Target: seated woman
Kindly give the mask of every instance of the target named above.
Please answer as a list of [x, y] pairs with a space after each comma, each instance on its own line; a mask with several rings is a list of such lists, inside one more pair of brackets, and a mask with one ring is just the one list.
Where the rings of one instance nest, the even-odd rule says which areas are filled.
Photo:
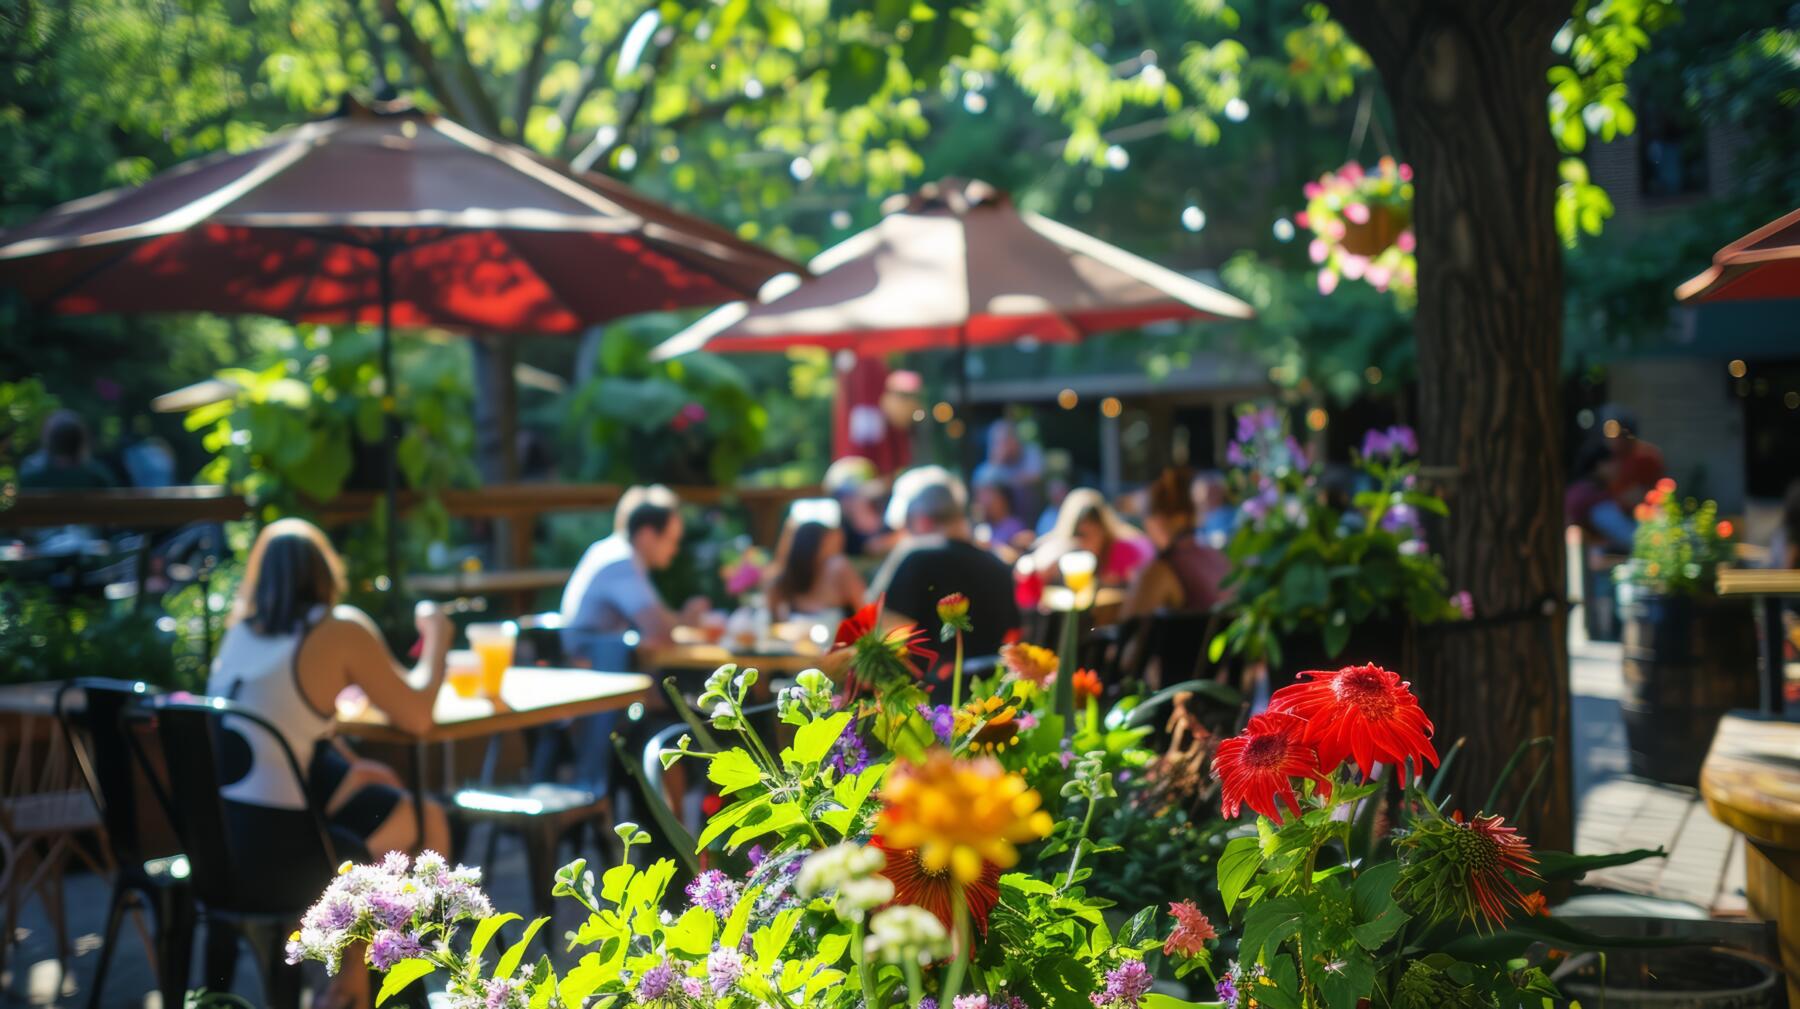
[[804, 521], [790, 525], [779, 546], [775, 564], [766, 577], [765, 590], [771, 617], [778, 620], [806, 620], [833, 625], [863, 605], [867, 585], [845, 555], [845, 535], [842, 529], [817, 521]]
[[[416, 621], [423, 645], [421, 662], [410, 672], [394, 660], [370, 616], [353, 607], [336, 605], [343, 586], [342, 562], [323, 533], [304, 519], [283, 519], [263, 528], [250, 553], [233, 614], [208, 681], [207, 693], [232, 700], [268, 721], [278, 730], [305, 772], [307, 793], [321, 806], [340, 857], [380, 859], [387, 851], [448, 850], [449, 832], [443, 808], [429, 803], [423, 814], [423, 837], [411, 794], [389, 767], [357, 757], [333, 732], [337, 698], [346, 688], [355, 686], [399, 729], [418, 733], [433, 725], [432, 707], [444, 677], [453, 628], [441, 610], [421, 611]], [[307, 805], [278, 749], [266, 735], [249, 731], [249, 766], [242, 777], [221, 789], [244, 850], [272, 852], [284, 847], [283, 825]]]
[[1096, 576], [1099, 584], [1117, 587], [1127, 585], [1152, 556], [1152, 549], [1141, 533], [1121, 518], [1107, 503], [1099, 491], [1091, 488], [1079, 488], [1069, 493], [1060, 507], [1055, 524], [1030, 555], [1032, 570], [1054, 574], [1061, 556], [1072, 551], [1083, 550], [1094, 554], [1097, 560]]
[[1201, 613], [1209, 610], [1226, 595], [1219, 586], [1231, 567], [1223, 553], [1199, 542], [1196, 528], [1197, 518], [1191, 489], [1192, 479], [1184, 469], [1167, 468], [1149, 488], [1146, 532], [1158, 550], [1154, 559], [1141, 570], [1128, 591], [1120, 616], [1122, 621], [1163, 611]]

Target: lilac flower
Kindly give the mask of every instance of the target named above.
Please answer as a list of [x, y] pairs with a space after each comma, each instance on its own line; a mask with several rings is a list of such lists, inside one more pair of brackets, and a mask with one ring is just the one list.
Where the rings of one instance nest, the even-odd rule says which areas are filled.
[[989, 1001], [987, 996], [980, 994], [958, 995], [953, 1001], [953, 1009], [989, 1009]]
[[1034, 712], [1024, 712], [1018, 719], [1021, 732], [1029, 731], [1040, 724], [1038, 717]]
[[1388, 456], [1392, 451], [1394, 446], [1387, 433], [1381, 429], [1370, 429], [1365, 435], [1361, 449], [1362, 456], [1366, 459], [1371, 459]]
[[730, 992], [743, 973], [743, 963], [740, 953], [735, 949], [717, 946], [707, 958], [707, 976], [714, 997], [722, 998]]
[[512, 981], [505, 979], [492, 979], [484, 982], [486, 993], [483, 1009], [519, 1009], [525, 1005], [524, 992], [515, 986]]
[[1234, 441], [1227, 446], [1227, 463], [1234, 467], [1244, 467], [1248, 461], [1247, 457], [1241, 445]]
[[766, 850], [759, 844], [754, 844], [746, 852], [747, 857], [753, 869], [759, 868], [767, 856]]
[[416, 935], [404, 933], [390, 928], [377, 932], [370, 943], [368, 954], [370, 965], [380, 971], [387, 971], [400, 961], [422, 955], [424, 950]]
[[1009, 996], [1002, 1009], [1031, 1009], [1023, 999], [1018, 996]]
[[1411, 456], [1418, 454], [1419, 450], [1416, 434], [1412, 428], [1402, 425], [1398, 425], [1388, 428], [1387, 436], [1394, 449], [1403, 455]]
[[939, 1009], [938, 1002], [934, 997], [928, 996], [924, 996], [919, 999], [918, 1009]]
[[738, 885], [720, 870], [708, 870], [696, 876], [687, 886], [686, 893], [693, 905], [712, 911], [721, 916], [730, 914], [735, 906], [739, 896]]
[[1460, 612], [1462, 619], [1469, 620], [1474, 618], [1475, 612], [1472, 595], [1467, 589], [1459, 591], [1452, 595], [1451, 600], [1452, 605]]
[[1295, 470], [1304, 470], [1310, 467], [1309, 456], [1301, 444], [1294, 436], [1290, 435], [1285, 438], [1284, 444], [1290, 464]]
[[706, 985], [701, 979], [693, 977], [682, 977], [681, 983], [683, 993], [693, 1000], [701, 1000], [706, 998]]
[[868, 766], [868, 752], [852, 721], [845, 726], [844, 730], [828, 755], [826, 763], [837, 771], [841, 777], [859, 773]]
[[1106, 973], [1106, 983], [1102, 991], [1090, 995], [1090, 1000], [1097, 1009], [1137, 1009], [1142, 997], [1149, 992], [1152, 982], [1149, 972], [1141, 961], [1128, 960]]
[[638, 1001], [645, 1003], [652, 1003], [664, 998], [670, 993], [674, 983], [674, 975], [670, 967], [665, 963], [654, 966], [645, 971], [638, 981], [635, 994]]
[[955, 719], [954, 711], [947, 704], [934, 706], [921, 703], [918, 707], [919, 714], [926, 719], [940, 743], [947, 746], [953, 741]]
[[1419, 515], [1417, 509], [1410, 505], [1402, 503], [1392, 505], [1383, 514], [1380, 525], [1383, 530], [1397, 533], [1417, 530], [1419, 523]]
[[409, 924], [418, 908], [418, 893], [398, 893], [378, 891], [369, 895], [367, 899], [368, 909], [377, 924], [391, 930], [399, 930]]
[[1236, 965], [1234, 961], [1227, 971], [1220, 975], [1216, 984], [1215, 996], [1217, 1000], [1227, 1009], [1235, 1009], [1238, 995], [1234, 979], [1236, 972]]

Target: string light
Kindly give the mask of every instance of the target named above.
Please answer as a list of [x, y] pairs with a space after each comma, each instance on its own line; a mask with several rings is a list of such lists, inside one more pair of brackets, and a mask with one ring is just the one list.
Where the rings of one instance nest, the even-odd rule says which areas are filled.
[[1729, 374], [1734, 378], [1744, 378], [1747, 373], [1747, 365], [1745, 361], [1741, 359], [1734, 359], [1729, 363], [1728, 368]]
[[1372, 365], [1365, 369], [1364, 376], [1367, 382], [1372, 385], [1380, 383], [1383, 379], [1383, 371], [1377, 366]]
[[1108, 418], [1118, 418], [1122, 413], [1122, 403], [1118, 398], [1109, 396], [1104, 399], [1101, 404], [1101, 413]]
[[1306, 413], [1306, 423], [1309, 429], [1316, 432], [1324, 430], [1328, 422], [1328, 413], [1324, 408], [1314, 407]]
[[951, 404], [945, 401], [941, 401], [933, 406], [932, 411], [933, 418], [940, 424], [948, 423], [954, 418], [954, 409]]
[[1058, 394], [1057, 399], [1059, 406], [1066, 410], [1072, 410], [1078, 405], [1079, 399], [1077, 393], [1073, 389], [1065, 388]]

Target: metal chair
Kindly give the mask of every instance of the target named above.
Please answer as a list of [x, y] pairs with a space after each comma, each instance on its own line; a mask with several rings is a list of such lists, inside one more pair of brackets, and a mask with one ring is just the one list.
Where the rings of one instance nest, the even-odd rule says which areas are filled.
[[[89, 994], [89, 1007], [99, 1007], [124, 915], [132, 911], [155, 971], [164, 1006], [180, 1005], [185, 995], [193, 945], [195, 910], [188, 879], [188, 861], [171, 844], [154, 845], [158, 836], [172, 841], [174, 829], [156, 803], [140, 803], [139, 798], [150, 794], [150, 782], [140, 771], [123, 734], [122, 715], [153, 696], [152, 688], [144, 682], [89, 678], [66, 683], [56, 692], [56, 714], [103, 822], [106, 849], [113, 863], [113, 884], [103, 939]], [[154, 932], [145, 929], [143, 914], [151, 915]]]
[[[239, 939], [249, 942], [262, 970], [265, 1005], [293, 1009], [299, 1007], [300, 969], [285, 963], [285, 940], [304, 911], [331, 880], [339, 859], [321, 807], [310, 798], [301, 765], [271, 723], [223, 698], [204, 698], [142, 705], [125, 711], [126, 735], [141, 769], [155, 781], [190, 860], [192, 893], [207, 931], [205, 988], [214, 992], [232, 989]], [[220, 790], [240, 778], [249, 736], [260, 733], [272, 741], [307, 804], [279, 834], [293, 850], [269, 851], [245, 844], [232, 822], [254, 808], [235, 803], [230, 810]], [[161, 744], [167, 778], [151, 763], [136, 729], [151, 729]], [[291, 811], [270, 809], [270, 817], [285, 816]]]

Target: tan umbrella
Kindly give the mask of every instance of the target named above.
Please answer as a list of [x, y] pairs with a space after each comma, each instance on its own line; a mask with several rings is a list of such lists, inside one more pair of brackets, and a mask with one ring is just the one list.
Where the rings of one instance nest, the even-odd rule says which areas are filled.
[[890, 201], [886, 216], [875, 226], [818, 255], [809, 266], [816, 278], [760, 304], [742, 303], [722, 307], [659, 346], [652, 356], [660, 359], [695, 351], [773, 351], [801, 345], [874, 354], [1009, 343], [1027, 336], [1046, 341], [1074, 341], [1092, 333], [1175, 319], [1249, 319], [1253, 309], [1235, 297], [1037, 214], [1016, 209], [1007, 194], [979, 181], [944, 180]]
[[1683, 283], [1676, 291], [1677, 300], [1699, 302], [1800, 298], [1800, 208], [1791, 212], [1719, 250], [1708, 269]]

